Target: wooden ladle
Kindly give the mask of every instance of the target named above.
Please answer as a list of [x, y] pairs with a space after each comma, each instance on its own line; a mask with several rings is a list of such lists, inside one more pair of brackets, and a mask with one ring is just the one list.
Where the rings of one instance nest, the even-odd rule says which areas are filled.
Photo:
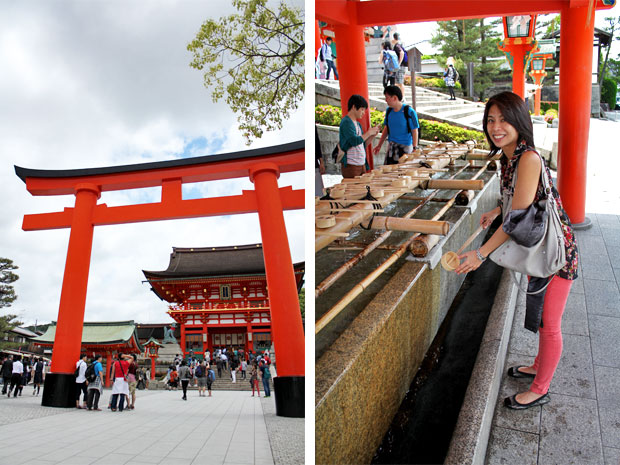
[[477, 229], [465, 242], [457, 252], [449, 251], [444, 254], [441, 259], [441, 264], [444, 269], [448, 271], [453, 271], [460, 265], [460, 261], [459, 256], [465, 249], [480, 233], [483, 229], [481, 224]]

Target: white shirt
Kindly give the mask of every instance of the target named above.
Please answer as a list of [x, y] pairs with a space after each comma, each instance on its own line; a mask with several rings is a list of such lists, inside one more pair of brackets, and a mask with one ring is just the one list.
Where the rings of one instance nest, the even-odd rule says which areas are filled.
[[18, 373], [19, 374], [23, 374], [23, 365], [21, 361], [17, 360], [18, 361], [14, 361], [12, 367], [12, 373], [14, 374]]
[[85, 374], [87, 368], [87, 364], [81, 359], [76, 363], [76, 367], [77, 369], [79, 365], [79, 375], [76, 379], [76, 383], [82, 383], [86, 381]]

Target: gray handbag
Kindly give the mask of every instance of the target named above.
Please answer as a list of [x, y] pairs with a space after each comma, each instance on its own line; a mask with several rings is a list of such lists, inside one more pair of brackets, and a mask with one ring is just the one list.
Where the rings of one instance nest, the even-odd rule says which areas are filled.
[[[565, 266], [566, 260], [563, 230], [555, 198], [554, 198], [544, 163], [540, 155], [536, 152], [541, 162], [541, 179], [544, 190], [547, 195], [546, 206], [546, 221], [544, 221], [544, 233], [539, 241], [529, 247], [519, 244], [511, 237], [488, 256], [492, 261], [505, 268], [534, 277], [548, 277], [553, 275]], [[513, 194], [503, 193], [503, 217], [505, 221], [511, 217], [509, 215], [519, 211], [512, 212], [512, 200]], [[521, 221], [527, 222], [520, 226], [526, 230], [536, 230], [535, 222], [537, 210], [532, 212], [535, 214], [523, 215]], [[512, 182], [513, 191], [516, 184], [517, 173], [515, 169]]]

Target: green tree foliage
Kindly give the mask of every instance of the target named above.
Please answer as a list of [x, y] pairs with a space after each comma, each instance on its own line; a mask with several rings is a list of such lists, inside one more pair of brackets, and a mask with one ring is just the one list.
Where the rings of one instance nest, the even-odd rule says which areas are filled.
[[11, 259], [0, 257], [0, 308], [7, 307], [11, 305], [17, 298], [13, 287], [11, 284], [16, 281], [20, 277], [11, 271], [18, 269]]
[[616, 104], [617, 86], [617, 82], [614, 80], [608, 78], [604, 78], [601, 88], [601, 101], [609, 104], [610, 109], [614, 109]]
[[[605, 57], [603, 62], [602, 67], [598, 75], [598, 80], [599, 84], [607, 77], [606, 74], [611, 46], [613, 42], [615, 33], [617, 33], [620, 28], [620, 17], [616, 18], [612, 17], [606, 17], [605, 19], [609, 24], [603, 29], [612, 35], [609, 44], [606, 48]], [[614, 106], [610, 107], [613, 109], [615, 105], [615, 100], [614, 102]]]
[[16, 320], [17, 316], [10, 314], [0, 316], [0, 350], [11, 349], [20, 346], [20, 343], [10, 342], [6, 340], [8, 332], [12, 329], [22, 324], [22, 322]]
[[502, 52], [496, 47], [500, 36], [496, 29], [501, 20], [495, 20], [485, 25], [485, 18], [448, 21], [437, 23], [437, 32], [433, 36], [430, 43], [441, 49], [442, 56], [438, 57], [438, 63], [444, 67], [448, 57], [453, 56], [456, 62], [455, 66], [460, 76], [459, 80], [464, 89], [467, 89], [466, 80], [466, 64], [470, 62], [474, 63], [474, 92], [480, 100], [484, 99], [486, 90], [493, 85], [493, 81], [499, 78], [501, 61], [489, 61], [488, 58], [503, 56]]
[[187, 49], [194, 54], [190, 66], [204, 72], [204, 86], [212, 89], [212, 98], [215, 103], [222, 98], [238, 116], [239, 128], [249, 144], [253, 138], [260, 138], [263, 132], [282, 128], [282, 124], [292, 111], [297, 109], [304, 96], [304, 28], [303, 11], [281, 2], [276, 12], [267, 6], [267, 0], [231, 0], [238, 13], [229, 16], [204, 22], [193, 41], [188, 44]]
[[302, 288], [299, 294], [299, 302], [302, 319], [305, 319], [305, 288]]

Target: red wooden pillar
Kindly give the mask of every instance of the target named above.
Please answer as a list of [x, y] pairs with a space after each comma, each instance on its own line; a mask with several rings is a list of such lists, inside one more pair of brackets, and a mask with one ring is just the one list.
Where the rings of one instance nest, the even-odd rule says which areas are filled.
[[46, 375], [42, 406], [65, 407], [74, 407], [75, 380], [73, 374], [75, 370], [75, 364], [80, 355], [87, 288], [94, 227], [92, 220], [93, 212], [100, 194], [99, 188], [91, 184], [77, 184], [75, 191], [76, 200], [72, 215], [70, 235], [60, 300], [58, 318], [52, 356], [51, 374]]
[[521, 45], [511, 45], [510, 49], [513, 56], [512, 91], [523, 99], [525, 99], [525, 64], [524, 62], [526, 53], [529, 49], [526, 52], [525, 46]]
[[150, 379], [153, 380], [155, 379], [155, 375], [156, 365], [155, 360], [156, 362], [156, 357], [150, 357], [151, 359], [151, 372]]
[[182, 321], [180, 330], [181, 334], [181, 344], [182, 357], [185, 358], [186, 354], [186, 341], [185, 326], [185, 322], [183, 322]]
[[206, 315], [203, 314], [201, 317], [202, 319], [201, 321], [203, 322], [202, 326], [203, 338], [203, 361], [204, 359], [204, 352], [205, 352], [210, 349], [208, 345], [209, 337], [207, 324], [205, 319]]
[[274, 386], [277, 415], [291, 417], [304, 417], [304, 407], [305, 348], [303, 327], [294, 272], [285, 225], [281, 199], [279, 193], [277, 180], [279, 173], [277, 165], [270, 163], [260, 163], [250, 168], [250, 179], [254, 183], [261, 233], [268, 290], [270, 299], [272, 332], [277, 356], [277, 369], [278, 375], [274, 380]]
[[[347, 51], [344, 53], [340, 53], [338, 57], [338, 66], [341, 104], [342, 114], [346, 116], [348, 99], [355, 94], [361, 95], [368, 101], [369, 99], [365, 44], [364, 35], [364, 27], [356, 25], [342, 25], [333, 27], [338, 44], [339, 50]], [[370, 115], [368, 110], [361, 122], [363, 131], [367, 131], [370, 126]], [[374, 167], [373, 159], [369, 144], [367, 148], [367, 159], [371, 169]], [[355, 17], [354, 2], [347, 2], [347, 7], [352, 9], [350, 17]]]
[[105, 387], [110, 387], [111, 383], [110, 381], [110, 377], [112, 362], [112, 353], [108, 351], [107, 353], [106, 351], [106, 372], [105, 383]]
[[561, 11], [561, 23], [560, 46], [563, 51], [560, 62], [559, 112], [558, 171], [558, 188], [566, 211], [573, 225], [586, 227], [592, 223], [585, 217], [585, 207], [587, 168], [587, 158], [591, 105], [594, 11], [587, 25], [588, 5], [571, 9], [568, 4]]
[[314, 60], [316, 61], [318, 53], [318, 51], [321, 45], [319, 20], [315, 20], [315, 37]]

